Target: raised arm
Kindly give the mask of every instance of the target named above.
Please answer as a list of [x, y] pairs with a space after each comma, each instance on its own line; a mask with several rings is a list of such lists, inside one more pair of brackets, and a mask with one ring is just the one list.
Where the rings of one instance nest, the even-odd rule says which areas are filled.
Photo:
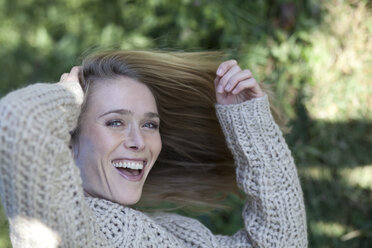
[[[219, 242], [230, 247], [240, 247], [245, 241], [255, 247], [307, 247], [306, 217], [302, 192], [299, 182], [295, 165], [293, 159], [280, 130], [274, 121], [270, 111], [268, 97], [264, 95], [248, 70], [241, 71], [235, 61], [229, 61], [219, 66], [221, 70], [216, 79], [217, 97], [218, 104], [216, 106], [217, 114], [226, 137], [227, 143], [233, 154], [237, 167], [237, 180], [240, 187], [247, 195], [248, 200], [244, 208], [243, 213], [245, 228], [232, 237], [220, 236]], [[226, 86], [230, 84], [230, 89]]]
[[11, 237], [13, 247], [94, 247], [103, 242], [96, 226], [91, 217], [89, 208], [85, 202], [78, 169], [75, 165], [69, 147], [70, 138], [69, 133], [75, 126], [83, 97], [83, 93], [77, 81], [68, 83], [46, 84], [35, 84], [11, 93], [0, 100], [0, 190], [1, 200], [9, 220]]

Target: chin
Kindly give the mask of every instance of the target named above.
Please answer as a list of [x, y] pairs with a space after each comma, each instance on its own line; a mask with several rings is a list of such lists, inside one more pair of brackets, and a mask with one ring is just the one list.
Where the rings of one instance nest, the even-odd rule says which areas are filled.
[[116, 202], [122, 205], [127, 206], [133, 205], [137, 203], [140, 199], [140, 195], [139, 197], [127, 197], [124, 199], [120, 199], [116, 201], [114, 199], [114, 202]]
[[124, 206], [128, 206], [136, 204], [140, 199], [141, 198], [142, 190], [139, 192], [127, 192], [129, 191], [119, 193], [118, 195], [98, 194], [92, 192], [88, 190], [84, 190], [84, 195], [87, 196], [109, 200], [109, 201], [117, 203]]
[[111, 200], [122, 205], [127, 206], [133, 205], [137, 203], [140, 199], [142, 194], [142, 189], [138, 191], [136, 189], [133, 193], [133, 191], [129, 191], [121, 192], [119, 196], [115, 197]]

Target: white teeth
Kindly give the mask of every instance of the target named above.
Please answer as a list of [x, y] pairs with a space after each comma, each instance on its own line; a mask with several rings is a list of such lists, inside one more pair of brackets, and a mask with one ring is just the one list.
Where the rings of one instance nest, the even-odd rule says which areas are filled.
[[124, 168], [137, 169], [143, 169], [143, 162], [139, 161], [115, 161], [117, 162], [112, 162], [112, 165], [117, 168]]

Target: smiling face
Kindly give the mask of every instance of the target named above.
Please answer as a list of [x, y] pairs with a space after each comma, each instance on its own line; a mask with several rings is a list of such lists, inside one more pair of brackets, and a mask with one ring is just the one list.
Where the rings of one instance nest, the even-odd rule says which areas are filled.
[[161, 150], [162, 145], [159, 130], [160, 120], [158, 114], [155, 98], [147, 86], [131, 78], [120, 76], [114, 79], [105, 79], [101, 82], [97, 82], [89, 98], [87, 108], [82, 117], [78, 139], [73, 146], [75, 161], [81, 172], [85, 192], [94, 197], [104, 198], [125, 205], [130, 205], [135, 203], [140, 199], [144, 183]]

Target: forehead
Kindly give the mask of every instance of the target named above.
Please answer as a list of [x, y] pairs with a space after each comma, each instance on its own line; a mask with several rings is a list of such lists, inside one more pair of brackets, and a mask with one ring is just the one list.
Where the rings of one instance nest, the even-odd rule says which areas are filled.
[[134, 79], [122, 76], [117, 77], [112, 79], [104, 79], [96, 81], [88, 100], [88, 109], [97, 112], [108, 111], [114, 109], [126, 109], [131, 111], [135, 114], [142, 114], [148, 112], [158, 113], [155, 99], [149, 88], [144, 84]]

